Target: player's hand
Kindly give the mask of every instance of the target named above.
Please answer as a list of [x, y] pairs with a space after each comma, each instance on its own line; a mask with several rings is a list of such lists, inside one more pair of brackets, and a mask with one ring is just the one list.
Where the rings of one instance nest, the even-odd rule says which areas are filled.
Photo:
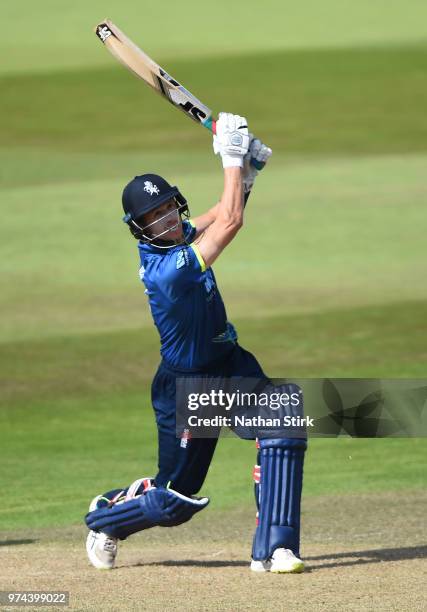
[[251, 160], [254, 159], [258, 162], [265, 164], [267, 163], [272, 154], [272, 149], [265, 145], [251, 134], [249, 134], [250, 138], [250, 144], [248, 152], [244, 158], [243, 182], [245, 193], [249, 192], [252, 188], [256, 177], [259, 171], [251, 164]]
[[216, 125], [216, 133], [213, 138], [213, 148], [215, 154], [220, 154], [224, 168], [236, 166], [243, 168], [244, 162], [244, 157], [248, 152], [250, 141], [246, 118], [228, 113], [220, 113]]

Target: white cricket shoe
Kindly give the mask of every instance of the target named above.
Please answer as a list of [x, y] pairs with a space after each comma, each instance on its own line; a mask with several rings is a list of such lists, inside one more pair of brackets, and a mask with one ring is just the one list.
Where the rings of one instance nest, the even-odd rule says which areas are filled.
[[281, 548], [277, 548], [274, 552], [271, 558], [271, 563], [270, 572], [275, 573], [299, 573], [303, 572], [304, 568], [304, 562], [299, 558], [289, 549]]
[[267, 560], [255, 561], [257, 560], [252, 560], [250, 568], [255, 572], [265, 572], [269, 571], [272, 573], [300, 573], [304, 571], [304, 562], [295, 555], [290, 549], [278, 548], [274, 552], [271, 558]]
[[[109, 536], [103, 533], [90, 530], [86, 540], [86, 549], [89, 560], [96, 569], [112, 569], [114, 566], [117, 553], [117, 539]], [[97, 507], [97, 502], [102, 497], [98, 494], [92, 501], [89, 507], [89, 512], [94, 511]]]
[[89, 560], [95, 568], [107, 570], [113, 568], [114, 566], [117, 553], [117, 539], [109, 536], [107, 534], [90, 530], [86, 542], [86, 549]]

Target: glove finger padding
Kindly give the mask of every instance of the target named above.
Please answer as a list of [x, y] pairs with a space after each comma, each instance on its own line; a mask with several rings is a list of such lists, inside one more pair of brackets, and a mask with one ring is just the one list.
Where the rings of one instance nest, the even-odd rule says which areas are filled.
[[256, 160], [260, 152], [263, 145], [261, 141], [257, 138], [254, 138], [251, 143], [249, 151], [251, 155], [252, 158], [253, 156]]
[[237, 115], [236, 117], [230, 113], [221, 113], [221, 115], [223, 115], [224, 126], [226, 130], [230, 132], [234, 132], [236, 129], [236, 120], [238, 117]]
[[269, 158], [271, 157], [272, 153], [272, 149], [263, 144], [262, 145], [261, 149], [256, 159], [259, 161], [266, 163]]
[[254, 138], [250, 145], [249, 151], [251, 158], [257, 161], [261, 162], [266, 163], [269, 158], [271, 157], [272, 153], [272, 149], [268, 147], [258, 139]]
[[248, 152], [244, 158], [243, 182], [245, 194], [251, 190], [256, 177], [258, 174], [258, 170], [251, 164], [251, 160], [255, 160], [258, 162], [265, 164], [272, 155], [272, 150], [261, 142], [259, 139], [255, 138], [250, 133], [250, 144]]

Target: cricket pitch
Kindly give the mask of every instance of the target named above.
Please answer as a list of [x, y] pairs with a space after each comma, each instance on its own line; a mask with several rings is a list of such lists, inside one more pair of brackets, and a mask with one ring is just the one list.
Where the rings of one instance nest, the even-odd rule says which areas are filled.
[[111, 571], [98, 571], [88, 565], [84, 545], [86, 532], [83, 525], [57, 530], [6, 532], [0, 533], [0, 544], [4, 559], [0, 589], [31, 590], [66, 590], [70, 592], [70, 610], [263, 610], [271, 608], [275, 610], [422, 610], [424, 559], [427, 547], [422, 541], [426, 493], [402, 492], [339, 497], [319, 496], [303, 499], [303, 528], [302, 555], [307, 565], [306, 573], [297, 575], [253, 574], [249, 569], [251, 538], [254, 525], [254, 513], [248, 510], [225, 512], [207, 511], [181, 527], [170, 529], [157, 528], [143, 532], [121, 544], [116, 568]]

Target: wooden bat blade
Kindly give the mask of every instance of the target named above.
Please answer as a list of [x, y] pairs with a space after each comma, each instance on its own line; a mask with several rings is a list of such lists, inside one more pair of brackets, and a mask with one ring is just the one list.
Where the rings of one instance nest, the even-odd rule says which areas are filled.
[[157, 65], [122, 32], [108, 19], [96, 26], [95, 31], [98, 37], [105, 45], [112, 55], [116, 57], [122, 64], [140, 78], [144, 79], [151, 87], [158, 90], [159, 86], [155, 78]]
[[158, 93], [196, 122], [200, 123], [209, 129], [213, 129], [212, 111], [165, 71], [137, 46], [114, 24], [107, 19], [96, 26], [95, 31], [98, 37], [112, 54], [117, 59], [127, 68], [144, 81]]

